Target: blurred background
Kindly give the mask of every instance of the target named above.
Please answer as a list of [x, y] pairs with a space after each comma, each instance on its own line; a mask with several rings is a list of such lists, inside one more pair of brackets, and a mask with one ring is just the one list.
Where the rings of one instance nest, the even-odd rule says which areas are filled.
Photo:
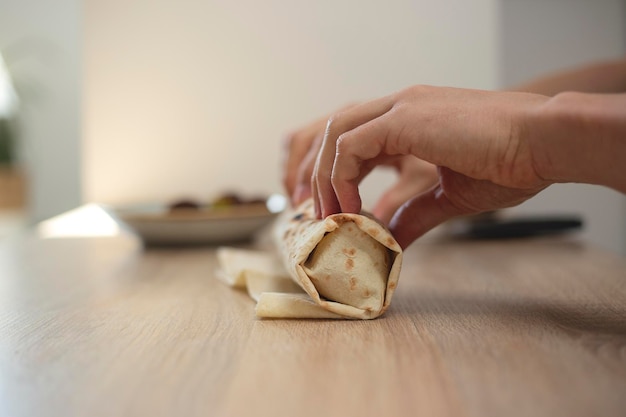
[[[0, 114], [12, 136], [11, 156], [1, 161], [0, 187], [4, 189], [0, 207], [0, 235], [11, 228], [45, 219], [88, 202], [120, 204], [148, 201], [170, 201], [181, 196], [207, 199], [227, 189], [256, 195], [280, 192], [281, 141], [287, 132], [348, 103], [378, 97], [416, 83], [487, 89], [505, 88], [544, 73], [591, 61], [623, 56], [626, 51], [626, 0], [430, 0], [345, 1], [159, 0], [0, 0]], [[582, 214], [585, 221], [584, 239], [626, 256], [626, 197], [606, 188], [582, 185], [557, 185], [512, 211], [520, 213], [555, 213]], [[369, 204], [394, 176], [380, 171], [364, 184], [365, 201]]]

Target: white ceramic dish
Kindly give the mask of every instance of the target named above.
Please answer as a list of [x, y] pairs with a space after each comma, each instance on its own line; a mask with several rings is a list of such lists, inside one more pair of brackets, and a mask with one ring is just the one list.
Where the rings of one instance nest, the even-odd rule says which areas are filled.
[[198, 210], [182, 209], [170, 211], [166, 207], [157, 205], [139, 205], [116, 208], [112, 210], [114, 216], [140, 236], [145, 243], [151, 245], [222, 244], [250, 240], [264, 227], [268, 225], [280, 211], [270, 205], [257, 204]]

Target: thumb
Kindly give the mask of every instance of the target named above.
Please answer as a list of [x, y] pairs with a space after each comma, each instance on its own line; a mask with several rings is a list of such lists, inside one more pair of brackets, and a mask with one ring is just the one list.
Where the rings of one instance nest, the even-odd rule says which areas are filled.
[[402, 205], [396, 212], [391, 220], [389, 227], [392, 233], [402, 248], [404, 249], [419, 237], [443, 222], [459, 215], [463, 214], [463, 210], [455, 206], [447, 197], [439, 184], [438, 184], [423, 193], [412, 198]]

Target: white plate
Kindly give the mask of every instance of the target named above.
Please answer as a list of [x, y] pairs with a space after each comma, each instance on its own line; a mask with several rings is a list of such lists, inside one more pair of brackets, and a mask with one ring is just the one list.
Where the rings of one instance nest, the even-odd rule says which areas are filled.
[[170, 211], [166, 207], [157, 205], [140, 205], [116, 208], [112, 210], [115, 216], [139, 235], [146, 244], [151, 245], [219, 244], [245, 241], [252, 239], [256, 233], [273, 220], [279, 211], [269, 204], [265, 204], [261, 204], [234, 206], [214, 209], [204, 209], [194, 210], [182, 209]]

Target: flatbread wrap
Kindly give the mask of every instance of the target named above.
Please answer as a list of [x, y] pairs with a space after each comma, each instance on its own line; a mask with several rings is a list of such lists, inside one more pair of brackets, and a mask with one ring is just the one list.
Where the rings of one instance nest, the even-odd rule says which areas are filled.
[[389, 306], [399, 278], [402, 259], [402, 250], [389, 231], [371, 215], [366, 213], [357, 214], [339, 213], [320, 220], [315, 218], [312, 201], [308, 200], [295, 209], [287, 211], [280, 216], [273, 227], [274, 250], [261, 253], [246, 253], [240, 249], [222, 248], [218, 251], [221, 268], [221, 276], [232, 285], [247, 287], [250, 294], [257, 302], [256, 312], [259, 317], [290, 318], [338, 318], [373, 319], [384, 313]]

